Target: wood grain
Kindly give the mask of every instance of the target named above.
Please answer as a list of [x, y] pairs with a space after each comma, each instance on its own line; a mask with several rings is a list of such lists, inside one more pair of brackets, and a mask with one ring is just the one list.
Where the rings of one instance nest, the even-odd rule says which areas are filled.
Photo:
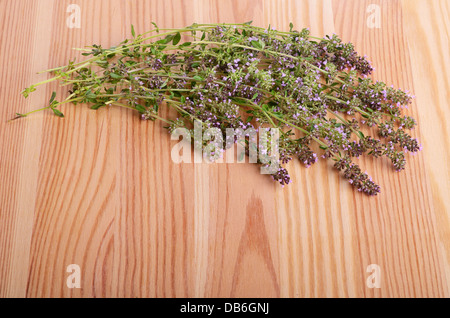
[[[60, 1], [2, 0], [0, 4], [0, 141], [0, 297], [449, 297], [450, 268], [449, 131], [449, 58], [449, 1], [349, 0], [297, 1], [281, 0], [159, 0], [155, 1], [83, 0]], [[351, 41], [360, 53], [368, 55], [376, 69], [374, 78], [411, 91], [417, 98], [409, 111], [419, 122], [414, 134], [425, 148], [419, 155], [408, 157], [408, 168], [402, 173], [394, 173], [383, 160], [361, 159], [361, 164], [381, 185], [382, 193], [373, 199], [357, 193], [323, 161], [308, 169], [292, 162], [289, 166], [293, 183], [282, 189], [250, 164], [175, 164], [169, 158], [174, 143], [160, 124], [144, 122], [127, 110], [113, 108], [93, 111], [82, 105], [64, 107], [65, 119], [59, 119], [47, 112], [39, 113], [22, 120], [6, 123], [15, 113], [34, 109], [44, 104], [55, 89], [60, 97], [66, 92], [55, 84], [40, 88], [26, 100], [19, 95], [22, 88], [47, 77], [37, 71], [64, 64], [79, 53], [71, 49], [95, 43], [111, 47], [130, 35], [130, 24], [140, 33], [149, 29], [153, 20], [161, 27], [181, 27], [194, 23], [250, 21], [259, 26], [288, 30], [290, 21], [297, 27], [309, 27], [313, 35], [338, 34], [346, 41]], [[81, 29], [66, 27], [67, 7], [71, 2], [81, 7]], [[81, 269], [81, 288], [68, 289], [66, 267], [77, 263]], [[368, 288], [366, 267], [376, 263], [381, 269], [381, 288]], [[377, 4], [381, 9], [381, 28], [367, 28], [368, 4]]]

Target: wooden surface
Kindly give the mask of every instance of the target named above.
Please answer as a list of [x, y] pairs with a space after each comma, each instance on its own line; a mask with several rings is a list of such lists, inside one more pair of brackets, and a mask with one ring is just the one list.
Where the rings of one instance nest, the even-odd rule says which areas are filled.
[[[102, 1], [0, 0], [0, 297], [394, 297], [450, 297], [449, 124], [449, 1], [379, 0], [356, 1], [220, 0]], [[39, 113], [22, 120], [6, 123], [16, 113], [42, 107], [56, 88], [61, 97], [66, 91], [55, 84], [42, 87], [26, 100], [19, 95], [22, 88], [47, 77], [35, 72], [64, 64], [79, 53], [71, 49], [95, 43], [111, 47], [130, 35], [130, 24], [140, 33], [149, 29], [153, 20], [161, 27], [181, 27], [196, 22], [245, 22], [251, 20], [258, 26], [288, 30], [290, 21], [298, 28], [309, 27], [313, 35], [321, 36], [335, 32], [345, 40], [353, 42], [360, 53], [368, 55], [376, 69], [374, 78], [409, 90], [417, 97], [409, 112], [419, 120], [415, 135], [423, 143], [423, 152], [409, 157], [406, 171], [396, 174], [384, 160], [360, 159], [361, 164], [381, 185], [382, 193], [376, 197], [367, 197], [355, 191], [323, 160], [307, 170], [295, 161], [289, 166], [293, 183], [283, 189], [249, 164], [174, 164], [170, 158], [171, 147], [176, 143], [158, 123], [146, 122], [127, 110], [110, 108], [94, 111], [82, 106], [64, 106], [65, 119], [60, 119], [48, 112]], [[66, 27], [67, 7], [71, 2], [81, 7], [81, 29]], [[69, 289], [66, 284], [69, 264], [79, 264], [81, 271], [81, 288]], [[369, 264], [378, 264], [381, 272], [381, 288], [369, 288], [366, 284]], [[369, 3], [381, 7], [381, 28], [369, 28], [367, 24]]]

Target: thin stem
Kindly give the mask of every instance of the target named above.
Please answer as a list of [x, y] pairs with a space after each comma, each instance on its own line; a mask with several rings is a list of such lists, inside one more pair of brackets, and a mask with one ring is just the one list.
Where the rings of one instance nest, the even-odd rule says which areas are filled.
[[[54, 77], [37, 83], [32, 85], [34, 87], [36, 87], [59, 79], [63, 77], [63, 75], [59, 75]], [[64, 73], [66, 74], [70, 74], [86, 66], [90, 65], [90, 62], [87, 62], [78, 67], [73, 69], [66, 72]]]
[[72, 96], [74, 96], [74, 94], [72, 94], [68, 96], [64, 101], [56, 103], [53, 105], [51, 105], [37, 109], [30, 111], [26, 113], [21, 114], [11, 119], [7, 120], [7, 122], [10, 122], [14, 120], [18, 119], [22, 117], [26, 117], [31, 114], [35, 113], [48, 109], [55, 108], [60, 105], [75, 101], [82, 100], [82, 97], [76, 98], [71, 99]]
[[[108, 104], [111, 105], [113, 105], [125, 108], [130, 109], [134, 111], [138, 111], [137, 109], [133, 107], [122, 103], [116, 102], [112, 102]], [[170, 125], [171, 123], [170, 121], [166, 120], [166, 119], [156, 115], [157, 114], [152, 114], [151, 117], [162, 121]]]
[[[269, 30], [261, 27], [253, 26], [246, 24], [220, 23], [222, 24], [200, 24], [198, 25], [205, 26], [238, 26], [244, 29], [255, 31], [256, 31], [260, 34], [262, 34], [266, 35]], [[291, 31], [282, 31], [271, 29], [270, 28], [270, 32], [272, 32], [278, 35], [297, 35], [301, 34], [299, 32]], [[325, 40], [325, 39], [308, 35], [308, 37], [313, 39], [320, 40]]]

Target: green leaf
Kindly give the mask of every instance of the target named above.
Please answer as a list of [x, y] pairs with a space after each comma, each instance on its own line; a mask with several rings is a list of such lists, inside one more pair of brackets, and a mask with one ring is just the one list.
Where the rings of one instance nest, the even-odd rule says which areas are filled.
[[94, 93], [93, 94], [90, 88], [89, 90], [87, 90], [85, 95], [86, 97], [86, 98], [90, 99], [94, 99], [98, 96]]
[[246, 120], [247, 123], [253, 120], [255, 118], [252, 116], [248, 116]]
[[160, 40], [156, 41], [156, 43], [161, 44], [166, 44], [173, 40], [174, 36], [175, 35], [167, 35], [165, 38]]
[[105, 104], [101, 103], [97, 103], [90, 107], [90, 109], [96, 110], [103, 106], [105, 106]]
[[265, 45], [265, 43], [261, 40], [259, 40], [259, 43], [262, 49], [264, 49]]
[[100, 66], [100, 67], [105, 68], [107, 67], [108, 63], [107, 61], [103, 60], [99, 60], [95, 62]]
[[137, 63], [138, 62], [134, 61], [130, 60], [131, 61], [127, 61], [124, 63], [127, 67], [131, 67]]
[[142, 113], [146, 112], [146, 108], [139, 104], [135, 104], [135, 108], [141, 113]]
[[134, 38], [135, 36], [135, 32], [133, 24], [131, 24], [131, 33]]
[[361, 139], [365, 139], [365, 138], [364, 134], [360, 131], [357, 131], [358, 134]]
[[55, 108], [52, 108], [53, 111], [55, 115], [57, 115], [59, 117], [64, 117], [64, 114], [62, 112]]
[[179, 47], [181, 48], [187, 46], [189, 46], [193, 43], [189, 42], [185, 42], [181, 44], [180, 45]]
[[151, 22], [154, 27], [156, 28], [156, 32], [159, 33], [159, 29], [156, 23], [155, 22]]
[[258, 41], [251, 41], [251, 43], [253, 47], [258, 49], [262, 49], [261, 43]]
[[164, 83], [160, 86], [161, 89], [165, 87], [167, 84], [170, 78], [167, 78]]
[[181, 35], [180, 32], [177, 32], [174, 36], [172, 41], [173, 45], [177, 45], [181, 39]]
[[31, 86], [24, 89], [21, 93], [26, 99], [32, 91], [33, 93], [36, 89], [34, 85], [31, 85]]
[[328, 147], [321, 145], [318, 147], [324, 150], [328, 149]]
[[273, 112], [272, 115], [279, 119], [283, 119], [283, 114], [279, 112]]
[[253, 21], [252, 20], [250, 21], [243, 23], [246, 25], [251, 25]]
[[56, 96], [56, 92], [54, 91], [53, 90], [51, 97], [49, 101], [50, 106], [54, 100]]
[[121, 75], [114, 73], [110, 73], [110, 76], [115, 79], [122, 79], [123, 77]]
[[241, 162], [244, 160], [245, 152], [246, 151], [241, 151], [239, 155], [238, 161]]
[[197, 75], [196, 74], [193, 78], [194, 80], [199, 81], [204, 81], [204, 80], [201, 76]]
[[293, 24], [291, 21], [289, 25], [290, 27], [290, 31], [288, 32], [292, 32], [293, 28]]
[[258, 93], [255, 93], [251, 99], [252, 101], [256, 99], [258, 97]]

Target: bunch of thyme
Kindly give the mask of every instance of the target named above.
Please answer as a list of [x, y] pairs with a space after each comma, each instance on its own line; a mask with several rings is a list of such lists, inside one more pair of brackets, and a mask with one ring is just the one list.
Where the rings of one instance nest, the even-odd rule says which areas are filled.
[[[308, 167], [316, 162], [318, 157], [312, 145], [316, 143], [321, 148], [319, 156], [333, 160], [334, 165], [355, 188], [369, 195], [376, 195], [381, 188], [351, 159], [365, 154], [376, 157], [386, 156], [397, 171], [405, 169], [405, 153], [420, 151], [420, 144], [405, 131], [414, 128], [416, 121], [411, 117], [402, 115], [401, 110], [411, 102], [412, 96], [406, 92], [378, 81], [374, 82], [368, 77], [373, 69], [369, 61], [357, 53], [351, 43], [343, 43], [337, 35], [318, 38], [311, 36], [308, 29], [296, 31], [291, 23], [289, 33], [245, 24], [196, 24], [180, 29], [159, 29], [154, 23], [155, 29], [137, 36], [132, 26], [132, 37], [114, 47], [106, 48], [96, 45], [83, 50], [87, 60], [48, 70], [56, 76], [24, 89], [22, 93], [26, 97], [40, 85], [56, 81], [70, 86], [69, 94], [61, 103], [52, 95], [48, 106], [25, 114], [17, 114], [16, 119], [44, 109], [50, 109], [60, 117], [64, 116], [58, 107], [67, 103], [89, 103], [94, 110], [110, 105], [136, 110], [144, 120], [163, 120], [170, 131], [181, 126], [192, 130], [193, 121], [200, 120], [204, 129], [215, 127], [221, 129], [274, 127], [280, 129], [279, 143], [280, 163], [285, 164], [295, 157]], [[283, 185], [291, 182], [287, 169], [281, 166], [271, 177]], [[177, 118], [162, 118], [159, 111], [162, 106], [174, 108], [177, 112]], [[379, 138], [367, 136], [360, 130], [363, 125], [377, 129]]]

